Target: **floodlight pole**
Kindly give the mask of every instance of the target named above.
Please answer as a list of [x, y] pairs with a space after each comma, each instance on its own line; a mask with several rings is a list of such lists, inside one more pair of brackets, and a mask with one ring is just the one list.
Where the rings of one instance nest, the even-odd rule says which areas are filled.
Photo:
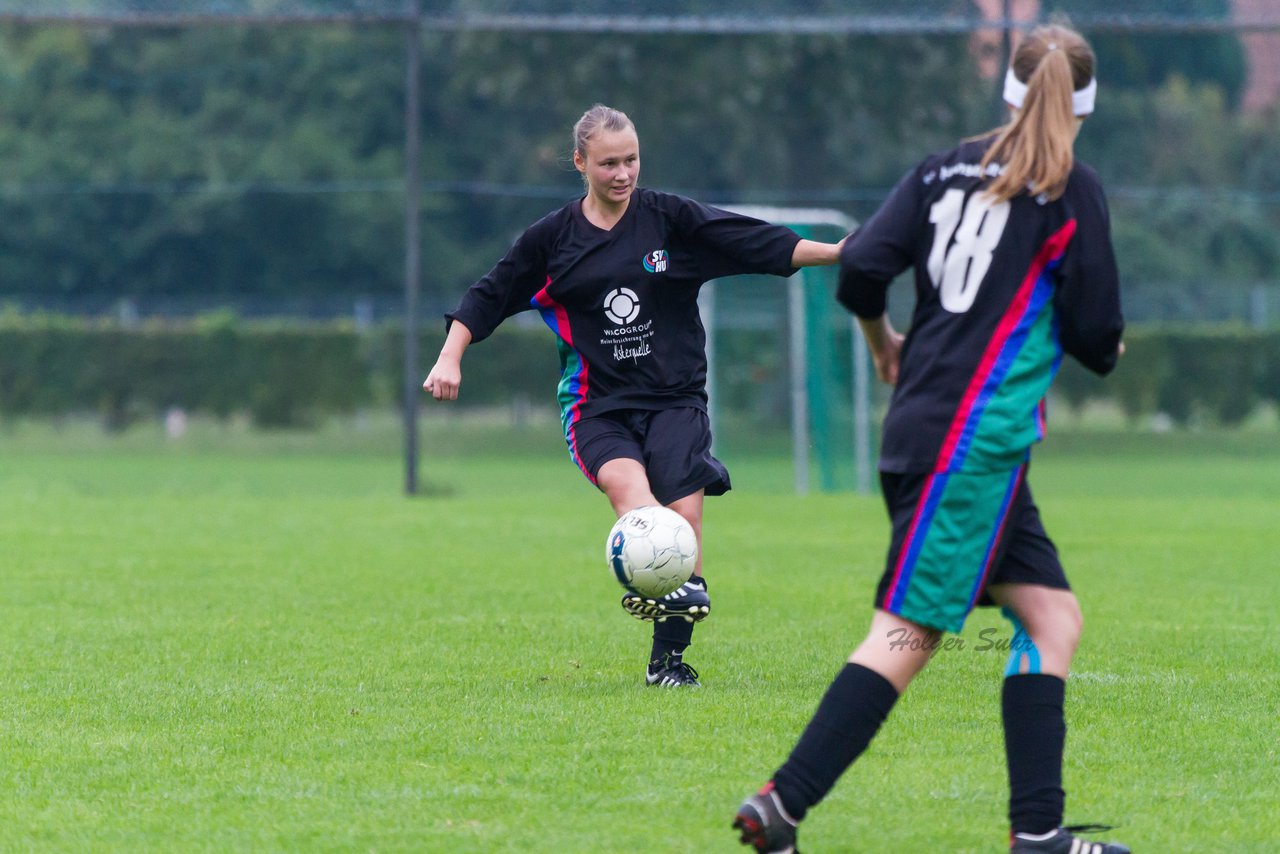
[[421, 65], [421, 16], [419, 0], [410, 0], [410, 18], [405, 27], [406, 53], [405, 134], [405, 253], [403, 370], [404, 488], [407, 496], [417, 493], [417, 416], [419, 401], [418, 311], [421, 259], [421, 154], [420, 133], [422, 112], [420, 87]]

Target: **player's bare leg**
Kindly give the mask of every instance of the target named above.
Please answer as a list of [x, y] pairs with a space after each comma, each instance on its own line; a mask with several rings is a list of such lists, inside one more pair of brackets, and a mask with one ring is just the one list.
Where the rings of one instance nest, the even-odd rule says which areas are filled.
[[[607, 497], [616, 515], [620, 516], [638, 507], [660, 504], [652, 492], [646, 471], [639, 461], [628, 458], [617, 458], [603, 464], [597, 474], [597, 486]], [[642, 598], [633, 594], [626, 594], [622, 601], [623, 607], [637, 619], [652, 620], [659, 610], [656, 600]]]
[[678, 588], [652, 603], [658, 610], [652, 616], [654, 627], [650, 666], [646, 676], [646, 684], [666, 687], [695, 687], [699, 685], [697, 672], [683, 660], [683, 654], [691, 642], [695, 623], [705, 618], [710, 612], [710, 599], [706, 584], [701, 574], [702, 558], [702, 515], [704, 492], [699, 491], [671, 502], [668, 507], [683, 516], [693, 529], [698, 546], [697, 557], [692, 577]]
[[882, 676], [901, 694], [913, 679], [927, 664], [941, 637], [940, 631], [920, 625], [894, 614], [877, 609], [873, 614], [871, 626], [866, 637], [848, 658], [849, 663], [863, 666]]
[[704, 497], [704, 490], [698, 490], [697, 492], [671, 502], [668, 507], [683, 516], [693, 529], [697, 538], [698, 556], [693, 573], [695, 577], [702, 575], [702, 528]]
[[1059, 854], [1063, 852], [1088, 852], [1092, 854], [1128, 854], [1129, 849], [1117, 843], [1087, 841], [1075, 835], [1087, 828], [1061, 826], [1065, 806], [1062, 785], [1062, 767], [1066, 728], [1064, 712], [1065, 683], [1082, 631], [1083, 619], [1077, 599], [1071, 591], [1030, 584], [1008, 584], [989, 587], [991, 598], [1001, 606], [1015, 628], [1001, 699], [1010, 788], [1011, 851], [1020, 854]]
[[[701, 575], [702, 557], [701, 553], [703, 502], [704, 492], [700, 490], [692, 494], [673, 501], [669, 507], [684, 516], [694, 530], [699, 549], [693, 577], [686, 584], [664, 597], [658, 598], [627, 594], [622, 599], [622, 607], [635, 618], [647, 621], [663, 621], [674, 617], [693, 622], [703, 619], [709, 612], [709, 601]], [[661, 504], [652, 492], [646, 471], [639, 461], [628, 458], [618, 458], [606, 462], [597, 473], [597, 483], [618, 516], [638, 507]]]
[[623, 607], [639, 619], [659, 621], [681, 620], [691, 623], [697, 622], [709, 615], [710, 601], [706, 582], [702, 575], [702, 524], [704, 497], [703, 489], [671, 502], [668, 507], [683, 516], [693, 529], [698, 543], [698, 553], [692, 577], [677, 589], [660, 598], [624, 597]]
[[[646, 685], [658, 687], [695, 687], [699, 685], [697, 671], [683, 661], [682, 653], [691, 641], [692, 624], [709, 614], [709, 598], [701, 574], [701, 532], [703, 492], [680, 498], [669, 506], [690, 522], [699, 546], [693, 578], [665, 597], [646, 597], [630, 592], [623, 595], [621, 605], [628, 613], [640, 620], [654, 622], [653, 646], [646, 674]], [[598, 487], [605, 493], [618, 516], [636, 508], [660, 503], [653, 494], [644, 467], [636, 460], [621, 458], [604, 463], [597, 475]]]
[[620, 516], [637, 507], [660, 504], [652, 492], [648, 477], [643, 465], [639, 461], [628, 458], [619, 458], [608, 461], [601, 466], [597, 475], [597, 487], [604, 493], [610, 502], [616, 515]]
[[[1012, 613], [1027, 636], [1038, 660], [1034, 672], [1052, 675], [1065, 681], [1082, 633], [1083, 617], [1078, 601], [1071, 591], [1030, 584], [991, 585], [988, 592], [993, 600]], [[1025, 655], [1018, 661], [1018, 673], [1032, 672], [1030, 655]]]

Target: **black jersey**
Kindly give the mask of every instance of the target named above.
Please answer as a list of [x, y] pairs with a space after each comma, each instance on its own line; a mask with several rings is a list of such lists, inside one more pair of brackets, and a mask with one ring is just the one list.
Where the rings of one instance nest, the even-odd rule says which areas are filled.
[[1077, 160], [1061, 198], [1052, 201], [1025, 193], [998, 205], [978, 189], [986, 182], [979, 165], [990, 139], [966, 143], [949, 152], [929, 157], [902, 179], [879, 210], [847, 242], [842, 253], [838, 298], [859, 317], [876, 318], [885, 311], [886, 289], [895, 276], [914, 265], [916, 303], [884, 429], [880, 468], [892, 472], [993, 471], [1020, 465], [1032, 444], [1043, 437], [1043, 401], [1064, 351], [1095, 372], [1105, 374], [1114, 367], [1123, 324], [1106, 200], [1095, 171]]
[[701, 285], [710, 279], [745, 273], [792, 275], [791, 259], [800, 237], [792, 230], [659, 191], [636, 189], [622, 218], [607, 232], [587, 221], [579, 199], [537, 221], [518, 238], [504, 258], [465, 293], [458, 308], [445, 317], [463, 322], [477, 342], [488, 336], [507, 316], [536, 308], [558, 339], [561, 361], [559, 400], [567, 430], [577, 419], [616, 409], [663, 409], [674, 406], [706, 407], [706, 352], [697, 299]]

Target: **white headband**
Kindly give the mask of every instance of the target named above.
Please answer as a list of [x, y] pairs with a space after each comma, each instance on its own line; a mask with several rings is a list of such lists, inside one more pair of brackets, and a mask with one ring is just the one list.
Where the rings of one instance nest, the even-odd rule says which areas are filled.
[[[1097, 89], [1097, 81], [1095, 76], [1084, 89], [1074, 90], [1072, 98], [1073, 111], [1076, 116], [1085, 116], [1090, 114], [1094, 111]], [[1017, 78], [1011, 66], [1007, 72], [1004, 84], [1003, 97], [1008, 104], [1016, 109], [1020, 109], [1025, 101], [1028, 86]]]

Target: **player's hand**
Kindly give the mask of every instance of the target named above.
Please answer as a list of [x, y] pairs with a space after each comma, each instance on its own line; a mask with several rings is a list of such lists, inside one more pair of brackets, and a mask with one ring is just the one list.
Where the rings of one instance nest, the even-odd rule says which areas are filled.
[[899, 374], [902, 350], [905, 336], [893, 328], [887, 314], [877, 319], [861, 322], [862, 327], [878, 378], [883, 382], [890, 385], [896, 384]]
[[424, 390], [429, 393], [437, 400], [456, 400], [461, 380], [459, 362], [442, 357], [431, 370], [423, 384]]
[[879, 379], [886, 384], [895, 385], [898, 379], [902, 347], [905, 336], [895, 330], [889, 329], [878, 347], [871, 349], [872, 359]]

